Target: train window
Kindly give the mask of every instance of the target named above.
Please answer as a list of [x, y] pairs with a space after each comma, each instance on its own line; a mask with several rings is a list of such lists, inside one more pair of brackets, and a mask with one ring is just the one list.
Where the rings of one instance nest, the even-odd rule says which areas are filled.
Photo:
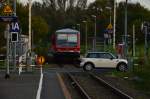
[[68, 35], [68, 42], [77, 42], [77, 35], [75, 34], [72, 34]]
[[65, 34], [58, 34], [57, 37], [58, 40], [67, 40], [67, 35]]
[[58, 34], [57, 37], [57, 45], [60, 46], [66, 46], [73, 47], [77, 46], [77, 35], [75, 34]]

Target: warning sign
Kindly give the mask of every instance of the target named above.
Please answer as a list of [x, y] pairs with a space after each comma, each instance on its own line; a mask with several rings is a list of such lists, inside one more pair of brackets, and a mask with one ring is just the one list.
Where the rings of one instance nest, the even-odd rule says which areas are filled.
[[111, 22], [107, 27], [108, 31], [109, 30], [113, 29]]
[[43, 56], [39, 56], [37, 59], [38, 64], [41, 65], [45, 62], [45, 58]]
[[8, 14], [13, 12], [12, 8], [8, 5], [7, 5], [5, 6], [4, 7], [3, 12]]

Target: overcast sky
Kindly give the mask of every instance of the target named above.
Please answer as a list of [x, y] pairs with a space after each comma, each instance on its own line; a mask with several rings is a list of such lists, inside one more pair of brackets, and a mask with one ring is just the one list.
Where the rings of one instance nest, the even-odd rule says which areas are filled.
[[[140, 2], [142, 6], [143, 5], [145, 7], [150, 9], [150, 0], [127, 0], [130, 2]], [[19, 0], [17, 1], [28, 2], [28, 0], [27, 0]], [[33, 1], [37, 1], [42, 2], [42, 0], [31, 0]], [[88, 2], [92, 2], [96, 0], [94, 0], [88, 0]], [[115, 0], [119, 2], [122, 1], [126, 1], [124, 0]]]

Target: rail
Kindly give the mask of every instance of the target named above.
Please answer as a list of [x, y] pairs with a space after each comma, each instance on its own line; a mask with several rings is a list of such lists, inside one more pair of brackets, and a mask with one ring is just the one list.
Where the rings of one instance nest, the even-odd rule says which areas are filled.
[[113, 90], [113, 92], [120, 96], [121, 97], [123, 98], [121, 99], [132, 99], [134, 98], [130, 96], [123, 92], [117, 88], [113, 86], [104, 80], [97, 76], [92, 73], [89, 73], [92, 77], [100, 83], [104, 85], [106, 87], [112, 90]]
[[84, 99], [91, 99], [91, 98], [86, 92], [80, 85], [72, 75], [73, 74], [67, 73], [68, 77], [71, 79], [72, 83], [74, 86], [79, 92], [83, 98]]

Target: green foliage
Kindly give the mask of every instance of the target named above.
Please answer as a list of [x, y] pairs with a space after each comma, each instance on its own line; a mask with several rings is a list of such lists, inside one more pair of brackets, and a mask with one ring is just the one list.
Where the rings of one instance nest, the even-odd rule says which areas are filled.
[[[94, 36], [94, 18], [90, 16], [92, 15], [96, 15], [97, 17], [96, 23], [97, 25], [97, 37], [103, 38], [103, 34], [105, 30], [109, 23], [110, 11], [105, 7], [108, 6], [112, 8], [111, 12], [111, 16], [113, 16], [113, 4], [113, 0], [97, 0], [91, 4], [87, 5], [87, 0], [65, 0], [63, 3], [62, 0], [57, 0], [57, 2], [54, 1], [56, 0], [43, 0], [43, 4], [37, 3], [39, 2], [34, 2], [32, 6], [32, 30], [34, 34], [34, 43], [36, 47], [42, 45], [43, 43], [47, 50], [48, 48], [46, 47], [51, 47], [47, 45], [50, 44], [50, 36], [58, 29], [69, 27], [71, 28], [76, 27], [74, 28], [79, 29], [76, 24], [81, 24], [80, 28], [81, 36], [81, 44], [84, 45], [85, 37], [85, 24], [81, 21], [85, 20], [87, 21], [88, 31], [88, 39], [92, 39], [90, 38]], [[136, 30], [136, 37], [137, 41], [136, 44], [144, 44], [144, 36], [140, 29], [141, 29], [141, 23], [144, 21], [150, 21], [150, 11], [141, 6], [138, 2], [137, 4], [128, 4], [128, 34], [132, 36], [132, 25], [135, 24]], [[121, 35], [124, 35], [124, 13], [125, 7], [124, 2], [122, 2], [118, 5], [117, 10], [116, 33], [116, 43], [122, 41]], [[23, 5], [19, 3], [17, 3], [17, 15], [19, 18], [19, 22], [21, 27], [22, 33], [28, 35], [28, 5]], [[3, 33], [5, 26], [6, 25], [2, 23], [1, 25], [0, 23], [0, 37], [4, 37]], [[5, 45], [5, 40], [4, 38], [0, 38], [1, 44], [0, 42], [0, 47]], [[113, 21], [113, 17], [112, 18], [112, 23]]]
[[19, 23], [22, 31], [22, 34], [28, 35], [28, 10], [27, 6], [23, 6], [22, 4], [18, 3], [17, 4], [17, 11], [16, 9], [17, 12], [16, 13], [19, 19]]
[[32, 19], [32, 27], [33, 35], [34, 39], [33, 37], [34, 42], [33, 42], [36, 47], [35, 50], [38, 50], [36, 51], [37, 53], [48, 52], [44, 50], [46, 47], [47, 46], [43, 44], [46, 44], [44, 43], [46, 39], [47, 40], [48, 31], [48, 29], [49, 31], [48, 26], [46, 22], [42, 17], [38, 16], [33, 16]]
[[47, 34], [48, 32], [48, 26], [46, 22], [42, 17], [38, 16], [33, 16], [32, 19], [32, 29], [34, 34], [33, 34], [35, 38], [34, 39], [34, 43], [39, 43], [41, 39], [42, 41], [43, 39]]

